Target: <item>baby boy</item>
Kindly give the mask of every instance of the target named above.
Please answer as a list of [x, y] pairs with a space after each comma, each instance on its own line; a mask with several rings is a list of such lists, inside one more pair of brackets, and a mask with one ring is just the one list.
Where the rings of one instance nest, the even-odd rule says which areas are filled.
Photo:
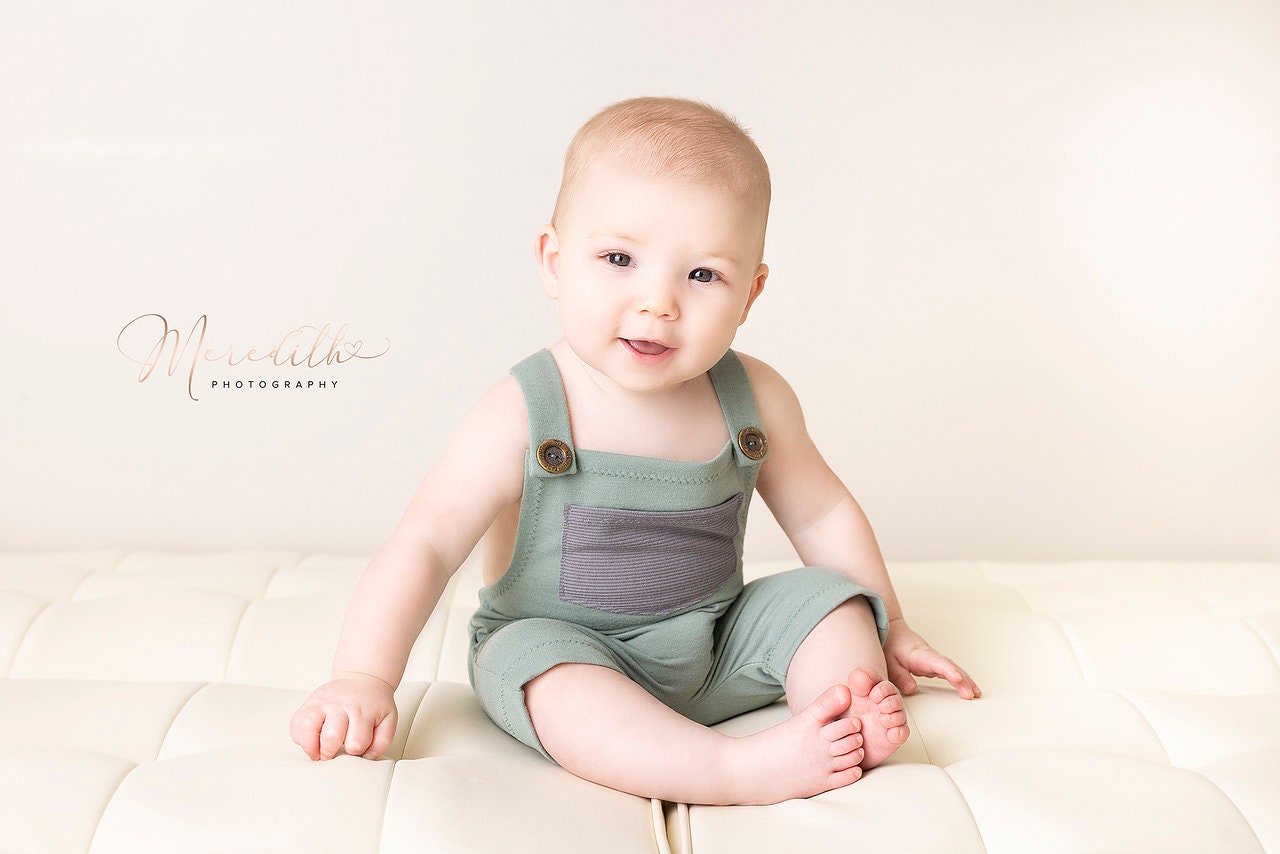
[[[421, 484], [396, 530], [367, 566], [346, 615], [331, 675], [292, 716], [291, 737], [315, 760], [345, 752], [375, 759], [390, 747], [398, 716], [393, 697], [415, 640], [452, 574], [483, 539], [481, 606], [470, 622], [470, 678], [485, 712], [508, 733], [578, 776], [636, 795], [698, 804], [766, 804], [846, 786], [891, 755], [910, 736], [901, 693], [917, 690], [913, 675], [945, 677], [965, 699], [981, 695], [971, 677], [907, 626], [865, 514], [813, 445], [794, 391], [768, 364], [729, 349], [770, 273], [762, 260], [770, 197], [769, 168], [754, 142], [734, 120], [706, 103], [672, 98], [637, 98], [613, 104], [593, 116], [571, 140], [552, 220], [536, 237], [535, 252], [544, 291], [558, 304], [565, 337], [521, 362], [475, 404]], [[757, 491], [789, 537], [805, 567], [743, 584], [743, 538], [748, 507]], [[754, 735], [732, 738], [710, 726], [785, 697], [793, 717]]]

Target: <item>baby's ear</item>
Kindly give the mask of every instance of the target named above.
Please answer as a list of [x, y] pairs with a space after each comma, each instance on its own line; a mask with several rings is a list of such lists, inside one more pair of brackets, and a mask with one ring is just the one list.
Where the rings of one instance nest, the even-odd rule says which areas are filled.
[[545, 293], [553, 300], [558, 298], [558, 234], [554, 226], [548, 224], [543, 226], [535, 239], [535, 259], [538, 265], [540, 278]]
[[757, 269], [756, 274], [751, 283], [748, 298], [739, 322], [740, 326], [745, 322], [752, 306], [762, 291], [769, 273], [769, 267], [762, 262]]

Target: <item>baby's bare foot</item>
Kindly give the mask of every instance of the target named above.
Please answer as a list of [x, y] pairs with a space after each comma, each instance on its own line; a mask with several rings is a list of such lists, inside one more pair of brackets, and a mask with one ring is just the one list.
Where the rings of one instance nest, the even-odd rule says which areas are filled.
[[862, 721], [861, 730], [864, 740], [865, 757], [861, 765], [864, 771], [876, 766], [893, 754], [908, 738], [910, 734], [902, 698], [898, 690], [891, 682], [881, 679], [872, 669], [860, 667], [850, 673], [848, 686], [853, 695], [849, 710], [849, 715], [858, 717]]
[[861, 777], [864, 757], [860, 718], [854, 716], [840, 717], [848, 711], [853, 698], [846, 686], [836, 685], [826, 691], [789, 720], [740, 741], [742, 763], [738, 777], [743, 785], [733, 803], [770, 804], [793, 798], [803, 798], [851, 784]]

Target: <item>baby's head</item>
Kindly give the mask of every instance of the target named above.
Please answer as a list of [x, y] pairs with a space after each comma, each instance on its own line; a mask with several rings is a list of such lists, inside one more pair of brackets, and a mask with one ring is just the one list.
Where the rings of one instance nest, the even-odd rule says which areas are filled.
[[707, 104], [675, 98], [639, 98], [612, 104], [590, 119], [576, 134], [567, 153], [562, 184], [551, 222], [541, 230], [534, 244], [544, 289], [557, 302], [569, 347], [585, 364], [631, 389], [664, 389], [705, 373], [724, 355], [764, 285], [769, 269], [762, 261], [770, 195], [769, 169], [757, 147], [735, 121]]
[[611, 104], [594, 115], [577, 131], [566, 152], [562, 180], [550, 224], [560, 231], [575, 212], [574, 203], [587, 183], [600, 177], [600, 165], [623, 170], [638, 178], [677, 183], [726, 193], [748, 214], [755, 227], [752, 235], [757, 241], [754, 263], [761, 261], [771, 195], [770, 175], [765, 159], [746, 131], [731, 117], [703, 101], [665, 97], [640, 97]]

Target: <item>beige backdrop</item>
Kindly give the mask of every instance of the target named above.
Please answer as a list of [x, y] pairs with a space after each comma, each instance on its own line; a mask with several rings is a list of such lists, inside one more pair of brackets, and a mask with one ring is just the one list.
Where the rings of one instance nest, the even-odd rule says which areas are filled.
[[[888, 559], [1280, 559], [1280, 6], [1267, 0], [915, 3], [656, 2], [623, 7], [586, 1], [538, 3], [154, 3], [7, 4], [0, 29], [0, 473], [0, 550], [291, 548], [368, 554], [388, 535], [461, 411], [518, 359], [557, 336], [556, 315], [537, 287], [531, 238], [552, 207], [563, 149], [576, 126], [605, 103], [639, 94], [691, 95], [720, 105], [750, 128], [773, 167], [775, 200], [766, 252], [773, 276], [737, 347], [774, 363], [801, 393], [812, 432], [869, 514]], [[144, 359], [167, 322], [191, 347], [142, 381]], [[786, 538], [760, 513], [747, 543], [750, 558], [787, 557]], [[319, 366], [235, 362], [282, 339]], [[335, 336], [367, 358], [324, 365]], [[304, 382], [303, 389], [210, 388], [250, 380]]]

